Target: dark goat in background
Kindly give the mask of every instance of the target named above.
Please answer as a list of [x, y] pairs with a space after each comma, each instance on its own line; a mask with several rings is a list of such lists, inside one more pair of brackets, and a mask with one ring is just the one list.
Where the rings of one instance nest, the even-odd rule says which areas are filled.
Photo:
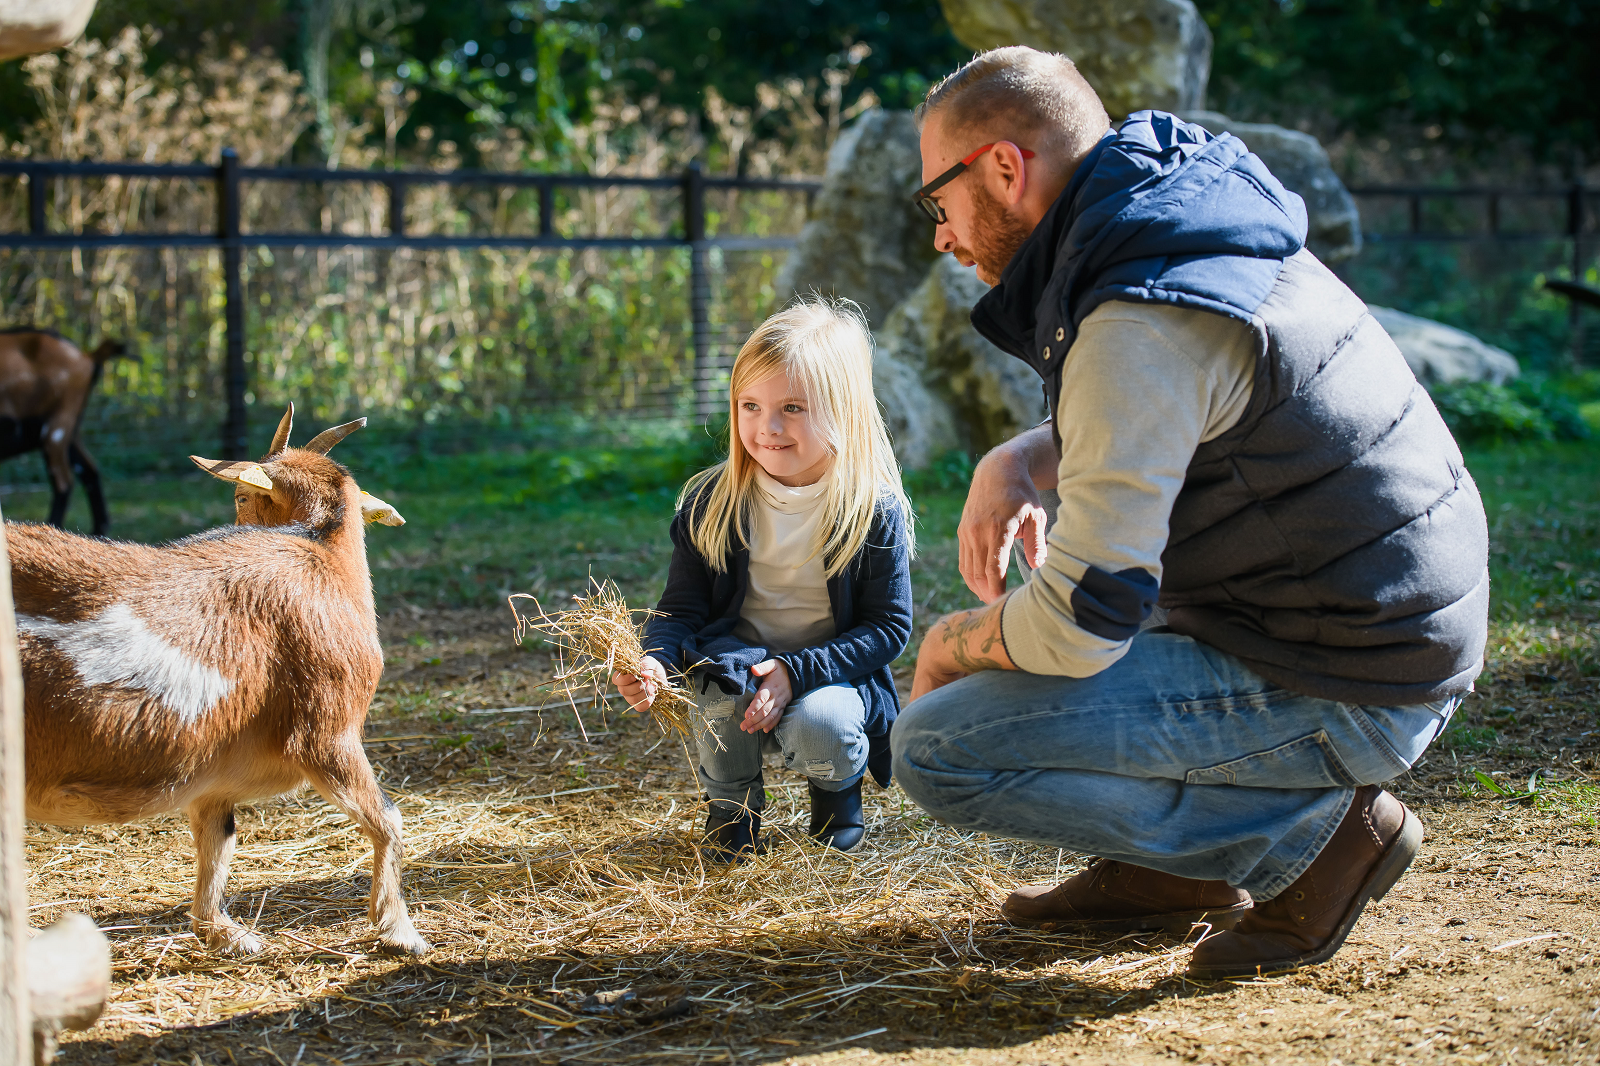
[[110, 522], [98, 468], [78, 437], [88, 397], [109, 359], [129, 354], [124, 344], [107, 339], [87, 354], [56, 331], [31, 327], [0, 329], [0, 460], [35, 450], [42, 450], [52, 489], [49, 523], [62, 526], [75, 475], [88, 493], [94, 535], [104, 534]]

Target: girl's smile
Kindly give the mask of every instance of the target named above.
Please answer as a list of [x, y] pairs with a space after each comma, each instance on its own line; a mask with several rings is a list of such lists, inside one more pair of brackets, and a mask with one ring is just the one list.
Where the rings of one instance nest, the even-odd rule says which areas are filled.
[[737, 396], [739, 438], [746, 449], [767, 474], [784, 485], [798, 487], [813, 484], [826, 474], [832, 459], [832, 454], [815, 430], [808, 401], [800, 390], [794, 387], [787, 375], [780, 372], [748, 387]]

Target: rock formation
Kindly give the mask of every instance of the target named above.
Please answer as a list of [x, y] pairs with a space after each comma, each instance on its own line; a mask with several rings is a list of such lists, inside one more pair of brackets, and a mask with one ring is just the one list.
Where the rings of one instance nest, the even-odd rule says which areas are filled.
[[933, 224], [910, 198], [922, 183], [919, 137], [911, 112], [874, 109], [864, 114], [841, 134], [830, 152], [823, 184], [797, 245], [776, 282], [780, 294], [815, 291], [849, 298], [862, 305], [874, 330], [882, 326], [893, 309], [922, 282], [936, 254], [932, 244]]
[[1172, 111], [1203, 107], [1213, 39], [1192, 0], [940, 0], [946, 18], [958, 41], [978, 51], [1019, 44], [1068, 55], [1100, 96], [1114, 120], [1146, 107]]
[[[962, 268], [952, 257], [942, 256], [933, 266], [922, 285], [899, 306], [876, 336], [878, 352], [873, 381], [908, 397], [909, 401], [892, 401], [883, 389], [879, 390], [903, 464], [916, 469], [954, 446], [981, 452], [1036, 424], [1046, 415], [1039, 377], [1028, 367], [979, 336], [970, 324], [970, 308], [988, 290], [971, 269]], [[903, 381], [913, 376], [929, 398], [921, 399]], [[895, 402], [907, 403], [905, 411], [895, 411]], [[922, 418], [927, 425], [902, 425]]]
[[1460, 329], [1393, 309], [1369, 305], [1368, 309], [1394, 340], [1413, 372], [1422, 383], [1429, 386], [1460, 380], [1483, 381], [1500, 384], [1519, 375], [1520, 369], [1514, 356]]
[[925, 468], [941, 455], [964, 445], [964, 439], [949, 403], [925, 384], [919, 369], [880, 345], [874, 353], [872, 370], [875, 396], [884, 414], [896, 455], [903, 469], [917, 470]]

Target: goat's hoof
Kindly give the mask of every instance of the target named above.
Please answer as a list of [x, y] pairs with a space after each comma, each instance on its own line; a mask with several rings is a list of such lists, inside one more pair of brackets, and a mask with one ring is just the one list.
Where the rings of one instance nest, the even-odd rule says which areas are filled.
[[380, 934], [379, 949], [382, 953], [394, 955], [410, 955], [419, 956], [429, 953], [433, 946], [412, 927], [408, 924], [405, 928], [393, 930]]
[[246, 956], [258, 954], [264, 950], [264, 945], [261, 939], [238, 925], [223, 925], [217, 922], [207, 931], [196, 930], [196, 934], [206, 945], [209, 950], [218, 954], [234, 956]]

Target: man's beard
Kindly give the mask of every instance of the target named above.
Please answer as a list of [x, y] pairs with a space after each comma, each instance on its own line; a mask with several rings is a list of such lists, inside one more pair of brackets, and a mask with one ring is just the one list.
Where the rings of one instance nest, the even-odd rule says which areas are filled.
[[972, 249], [956, 249], [955, 254], [972, 260], [977, 265], [979, 276], [992, 285], [996, 282], [1017, 251], [1031, 233], [1031, 227], [1007, 212], [1004, 205], [979, 183], [973, 191], [974, 224]]

